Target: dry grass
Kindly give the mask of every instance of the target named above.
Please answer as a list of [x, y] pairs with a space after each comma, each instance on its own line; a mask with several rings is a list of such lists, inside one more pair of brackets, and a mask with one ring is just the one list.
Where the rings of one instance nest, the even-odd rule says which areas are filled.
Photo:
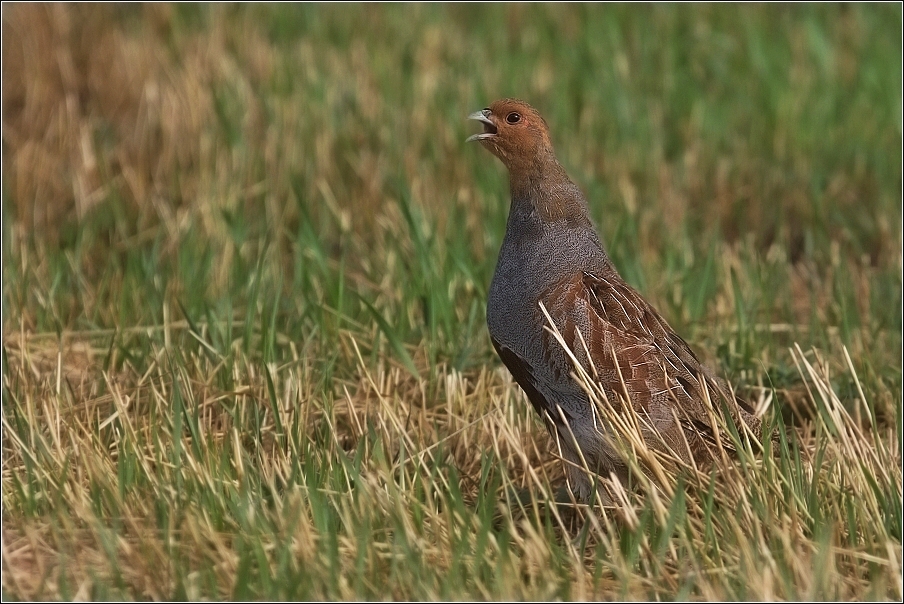
[[[3, 481], [7, 500], [4, 528], [4, 588], [23, 597], [95, 597], [120, 593], [162, 600], [181, 593], [190, 599], [271, 592], [292, 598], [289, 587], [268, 587], [268, 582], [304, 575], [313, 583], [302, 592], [310, 597], [354, 599], [366, 596], [444, 598], [459, 594], [436, 577], [422, 585], [401, 577], [414, 554], [439, 577], [457, 564], [475, 598], [596, 598], [603, 594], [693, 595], [702, 599], [814, 597], [857, 599], [867, 594], [896, 598], [900, 592], [901, 547], [887, 513], [901, 497], [900, 443], [895, 428], [873, 424], [867, 404], [848, 412], [832, 388], [830, 362], [794, 351], [816, 417], [774, 456], [745, 453], [717, 464], [715, 474], [660, 471], [628, 491], [616, 487], [613, 506], [599, 514], [580, 510], [577, 525], [567, 510], [548, 506], [562, 470], [521, 396], [501, 369], [468, 376], [440, 368], [429, 406], [420, 383], [397, 367], [367, 367], [359, 356], [356, 379], [335, 384], [336, 398], [326, 401], [310, 390], [312, 369], [303, 356], [270, 368], [274, 399], [261, 367], [238, 356], [229, 392], [213, 386], [224, 366], [197, 353], [173, 364], [173, 352], [161, 348], [148, 372], [105, 377], [105, 392], [79, 375], [103, 373], [87, 360], [89, 347], [72, 345], [61, 353], [9, 342]], [[649, 464], [657, 458], [639, 442], [634, 453]], [[480, 569], [493, 568], [492, 580], [482, 585]], [[532, 494], [526, 501], [511, 497], [524, 488]], [[351, 350], [359, 349], [353, 335], [346, 336]], [[374, 581], [391, 577], [383, 588]]]
[[[3, 8], [3, 597], [103, 599], [902, 599], [900, 10], [889, 7], [735, 7], [369, 6], [132, 6], [19, 4]], [[464, 146], [467, 113], [504, 94], [522, 96], [545, 110], [562, 159], [589, 195], [610, 251], [621, 271], [752, 398], [763, 401], [783, 438], [763, 457], [741, 449], [709, 473], [677, 468], [635, 441], [636, 463], [661, 469], [611, 493], [613, 505], [600, 509], [551, 503], [564, 475], [554, 445], [487, 344], [482, 307], [506, 214], [502, 169]]]

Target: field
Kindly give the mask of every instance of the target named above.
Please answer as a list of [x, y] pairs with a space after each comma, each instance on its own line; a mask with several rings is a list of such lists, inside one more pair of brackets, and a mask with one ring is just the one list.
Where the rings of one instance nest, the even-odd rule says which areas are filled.
[[[2, 197], [3, 205], [2, 594], [4, 599], [437, 599], [449, 600], [774, 599], [902, 600], [902, 10], [900, 5], [74, 5], [4, 4], [2, 15]], [[504, 95], [526, 99], [545, 115], [560, 160], [587, 195], [606, 247], [619, 269], [716, 370], [762, 408], [777, 437], [762, 456], [744, 449], [709, 472], [660, 472], [620, 491], [618, 504], [604, 509], [552, 504], [564, 472], [543, 426], [492, 350], [485, 328], [485, 299], [508, 212], [508, 181], [502, 164], [466, 138], [479, 128], [465, 116]]]

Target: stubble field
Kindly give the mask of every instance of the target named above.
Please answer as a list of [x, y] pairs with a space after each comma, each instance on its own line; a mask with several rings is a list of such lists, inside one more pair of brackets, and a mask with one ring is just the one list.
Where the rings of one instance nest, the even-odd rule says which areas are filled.
[[[150, 5], [23, 5], [3, 6], [3, 230], [2, 591], [5, 599], [902, 599], [902, 214], [901, 8], [897, 4], [804, 6]], [[594, 219], [618, 268], [713, 367], [762, 407], [780, 437], [767, 456], [742, 452], [709, 474], [687, 472], [638, 482], [608, 510], [551, 506], [563, 472], [542, 425], [491, 349], [485, 326], [486, 295], [509, 208], [504, 167], [466, 137], [478, 128], [464, 117], [503, 95], [524, 98], [545, 114], [560, 160], [589, 198]]]

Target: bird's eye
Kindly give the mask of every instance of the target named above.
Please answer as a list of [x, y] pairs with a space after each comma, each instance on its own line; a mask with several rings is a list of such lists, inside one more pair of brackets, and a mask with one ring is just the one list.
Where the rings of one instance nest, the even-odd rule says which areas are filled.
[[510, 112], [506, 117], [506, 121], [510, 124], [516, 124], [521, 121], [521, 115], [516, 112]]

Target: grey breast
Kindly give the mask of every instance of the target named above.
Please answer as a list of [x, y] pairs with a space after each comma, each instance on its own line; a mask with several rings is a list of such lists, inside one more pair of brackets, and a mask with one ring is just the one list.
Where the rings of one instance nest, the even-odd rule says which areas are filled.
[[[561, 223], [544, 223], [535, 216], [511, 216], [488, 295], [487, 316], [488, 330], [493, 338], [528, 361], [546, 382], [556, 381], [552, 375], [551, 361], [569, 373], [567, 356], [563, 350], [554, 351], [550, 358], [539, 345], [547, 321], [538, 304], [540, 294], [565, 277], [584, 270], [597, 270], [606, 257], [598, 238], [592, 229], [565, 229]], [[578, 386], [567, 379], [568, 384], [558, 384], [569, 392], [580, 391]]]

